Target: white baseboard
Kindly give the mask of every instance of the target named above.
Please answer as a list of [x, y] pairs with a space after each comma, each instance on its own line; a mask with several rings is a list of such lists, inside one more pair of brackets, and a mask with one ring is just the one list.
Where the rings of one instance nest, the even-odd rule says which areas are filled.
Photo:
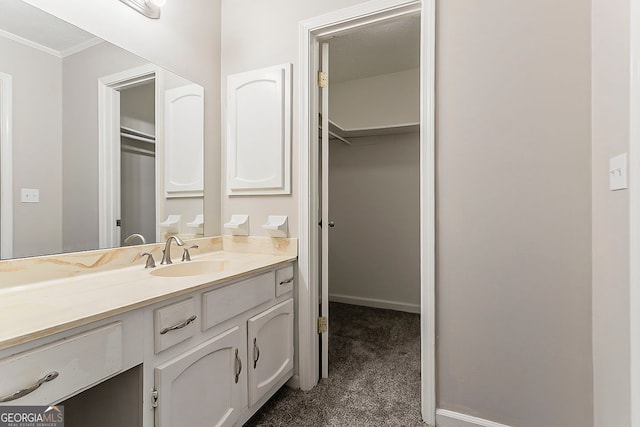
[[329, 293], [329, 301], [355, 305], [386, 309], [414, 313], [420, 313], [420, 305], [401, 302], [391, 301], [376, 299], [336, 294]]
[[436, 426], [439, 427], [511, 427], [506, 425], [483, 419], [463, 414], [443, 409], [436, 409]]

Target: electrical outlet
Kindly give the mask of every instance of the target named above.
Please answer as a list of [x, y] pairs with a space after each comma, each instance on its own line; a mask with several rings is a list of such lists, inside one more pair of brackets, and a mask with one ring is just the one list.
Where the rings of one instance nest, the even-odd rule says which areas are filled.
[[24, 203], [38, 203], [39, 201], [39, 189], [22, 188], [21, 191], [21, 202]]

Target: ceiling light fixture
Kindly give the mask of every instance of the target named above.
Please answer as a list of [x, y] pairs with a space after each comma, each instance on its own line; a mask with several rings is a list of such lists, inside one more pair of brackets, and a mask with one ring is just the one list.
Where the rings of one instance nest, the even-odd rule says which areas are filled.
[[161, 7], [165, 2], [165, 0], [119, 0], [122, 2], [147, 17], [152, 19], [156, 19], [160, 18], [160, 13]]

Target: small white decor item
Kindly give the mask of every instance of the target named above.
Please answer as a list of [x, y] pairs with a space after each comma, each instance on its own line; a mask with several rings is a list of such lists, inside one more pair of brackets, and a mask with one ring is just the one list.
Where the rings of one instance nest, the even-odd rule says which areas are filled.
[[249, 215], [233, 214], [231, 217], [230, 221], [224, 224], [224, 228], [230, 230], [232, 235], [237, 236], [249, 236]]
[[180, 233], [181, 215], [168, 215], [167, 219], [158, 225], [167, 233], [175, 234]]
[[204, 218], [203, 214], [197, 214], [194, 220], [193, 221], [186, 224], [187, 227], [195, 229], [193, 234], [195, 234], [199, 235], [204, 234], [203, 228], [204, 222]]
[[269, 215], [268, 219], [266, 224], [262, 225], [262, 228], [266, 230], [268, 234], [272, 237], [288, 237], [288, 216], [284, 215]]

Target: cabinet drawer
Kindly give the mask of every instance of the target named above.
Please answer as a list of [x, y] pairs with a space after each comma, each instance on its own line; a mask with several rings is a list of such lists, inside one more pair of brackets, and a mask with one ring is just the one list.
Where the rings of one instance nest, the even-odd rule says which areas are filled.
[[276, 290], [276, 297], [283, 295], [292, 291], [294, 284], [294, 272], [293, 265], [289, 265], [276, 271], [276, 278], [275, 282]]
[[237, 283], [226, 286], [203, 294], [202, 302], [203, 306], [202, 308], [203, 316], [202, 329], [206, 330], [218, 324], [258, 305], [268, 301], [274, 298], [274, 272], [269, 272], [259, 276]]
[[[23, 397], [1, 403], [0, 405], [46, 405], [58, 402], [121, 371], [123, 346], [121, 321], [43, 346], [0, 361], [0, 401], [21, 390], [25, 390]], [[33, 388], [33, 392], [25, 393], [29, 388]], [[41, 380], [49, 375], [49, 381]], [[40, 387], [35, 386], [41, 381]]]
[[189, 299], [159, 308], [154, 311], [154, 345], [155, 353], [158, 353], [192, 337], [196, 331], [196, 323], [197, 317], [195, 307], [195, 302], [193, 298]]

